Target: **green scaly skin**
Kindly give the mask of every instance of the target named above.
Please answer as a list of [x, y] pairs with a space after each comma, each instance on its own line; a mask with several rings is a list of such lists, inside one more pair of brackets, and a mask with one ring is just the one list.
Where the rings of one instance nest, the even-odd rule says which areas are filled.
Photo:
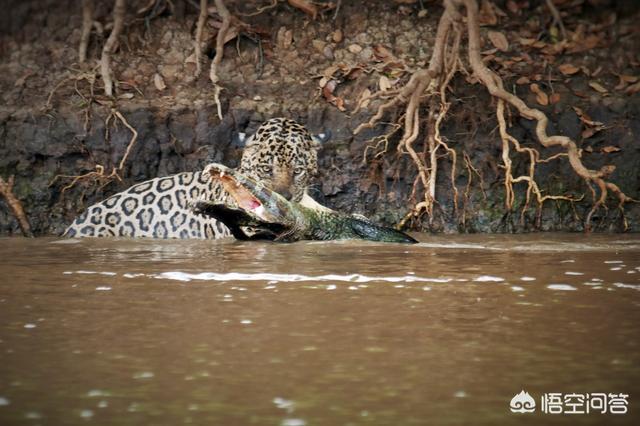
[[326, 240], [361, 239], [384, 242], [407, 243], [416, 243], [416, 240], [404, 233], [388, 227], [379, 226], [360, 216], [349, 215], [337, 212], [320, 205], [307, 196], [299, 203], [289, 201], [277, 193], [239, 172], [218, 164], [210, 164], [205, 169], [205, 174], [209, 174], [212, 180], [222, 182], [226, 191], [235, 199], [238, 208], [202, 200], [195, 202], [194, 210], [205, 215], [212, 216], [225, 224], [236, 238], [244, 240], [255, 239], [264, 239], [287, 242], [302, 240]]

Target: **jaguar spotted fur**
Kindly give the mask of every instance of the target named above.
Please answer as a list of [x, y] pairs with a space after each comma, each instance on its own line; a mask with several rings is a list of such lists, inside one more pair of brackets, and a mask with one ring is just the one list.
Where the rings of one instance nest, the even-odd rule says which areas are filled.
[[[224, 203], [232, 201], [220, 184], [213, 184], [203, 176], [201, 171], [180, 173], [172, 176], [155, 178], [135, 185], [128, 189], [91, 206], [66, 229], [63, 235], [69, 237], [129, 237], [214, 239], [229, 236], [230, 232], [222, 223], [194, 212], [190, 208], [191, 202], [201, 199]], [[308, 186], [317, 173], [317, 151], [325, 135], [312, 136], [304, 126], [290, 119], [274, 118], [263, 123], [245, 143], [239, 171], [266, 185], [290, 200], [298, 202], [305, 196]]]

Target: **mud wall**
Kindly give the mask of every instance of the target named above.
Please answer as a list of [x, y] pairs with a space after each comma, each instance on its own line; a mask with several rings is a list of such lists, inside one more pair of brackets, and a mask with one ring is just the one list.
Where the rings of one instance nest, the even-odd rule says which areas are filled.
[[[354, 114], [355, 106], [364, 89], [378, 90], [380, 74], [376, 74], [373, 47], [384, 44], [412, 70], [429, 58], [429, 48], [441, 9], [430, 2], [427, 17], [417, 14], [417, 3], [404, 9], [392, 2], [371, 2], [367, 9], [347, 1], [335, 22], [330, 11], [314, 20], [283, 3], [272, 11], [250, 19], [253, 34], [228, 43], [221, 69], [224, 119], [218, 120], [208, 77], [194, 77], [192, 34], [197, 11], [187, 2], [176, 2], [176, 9], [147, 20], [130, 11], [127, 29], [112, 60], [119, 81], [116, 105], [100, 97], [100, 78], [91, 82], [102, 39], [94, 35], [89, 51], [93, 62], [82, 67], [76, 60], [81, 14], [76, 2], [48, 1], [19, 3], [2, 17], [0, 44], [0, 176], [16, 175], [15, 195], [22, 200], [36, 235], [58, 234], [87, 206], [144, 179], [200, 168], [212, 160], [235, 166], [242, 151], [233, 139], [237, 132], [251, 132], [265, 119], [281, 115], [301, 121], [314, 133], [330, 129], [334, 137], [320, 151], [320, 176], [312, 193], [327, 206], [345, 211], [362, 213], [387, 224], [398, 223], [415, 201], [412, 190], [416, 172], [408, 157], [396, 153], [399, 133], [389, 139], [386, 154], [377, 156], [373, 137], [387, 133], [403, 111], [391, 112], [381, 125], [355, 136], [352, 131], [375, 112], [376, 102]], [[408, 222], [413, 229], [447, 232], [506, 232], [540, 230], [579, 231], [592, 202], [589, 190], [562, 159], [539, 165], [536, 176], [545, 194], [586, 195], [580, 202], [547, 201], [538, 220], [534, 202], [523, 216], [524, 188], [518, 187], [517, 210], [505, 212], [501, 147], [496, 128], [494, 104], [484, 88], [461, 77], [452, 82], [453, 104], [442, 133], [461, 156], [466, 153], [477, 174], [457, 163], [454, 183], [459, 192], [458, 211], [454, 211], [449, 160], [442, 160], [437, 190], [438, 203], [433, 221], [425, 217]], [[546, 111], [551, 119], [549, 133], [563, 134], [578, 140], [588, 167], [616, 166], [610, 178], [630, 196], [640, 199], [640, 100], [638, 94], [591, 91], [586, 75], [553, 82], [553, 90], [561, 95], [559, 103], [545, 106], [536, 105], [536, 96], [513, 83], [519, 76], [513, 75], [509, 84], [529, 103]], [[342, 112], [322, 96], [317, 84], [328, 67], [338, 63], [362, 66], [367, 71], [341, 81], [336, 94], [346, 101]], [[139, 134], [122, 172], [122, 180], [83, 179], [65, 190], [75, 177], [93, 172], [98, 164], [108, 171], [119, 164], [132, 135], [126, 127], [107, 120], [114, 105]], [[620, 43], [581, 53], [587, 63], [603, 63], [616, 55], [639, 58], [638, 48], [630, 48], [623, 37]], [[609, 210], [600, 210], [593, 220], [597, 230], [623, 230], [624, 222], [612, 199]], [[513, 116], [510, 132], [528, 146], [537, 147], [531, 122]], [[4, 201], [0, 200], [0, 236], [20, 233]], [[592, 120], [604, 123], [603, 129], [585, 138], [585, 126], [573, 107], [578, 105]], [[624, 211], [629, 231], [640, 231], [640, 206], [628, 203]], [[109, 2], [98, 2], [96, 20], [109, 23]], [[525, 173], [528, 164], [525, 157], [514, 159], [514, 173]], [[611, 31], [624, 32], [626, 20], [619, 20]], [[584, 20], [593, 18], [594, 9], [584, 8]], [[544, 158], [560, 151], [542, 149]], [[216, 25], [206, 28], [211, 41]], [[231, 9], [251, 8], [251, 1]], [[166, 87], [157, 87], [158, 75]]]

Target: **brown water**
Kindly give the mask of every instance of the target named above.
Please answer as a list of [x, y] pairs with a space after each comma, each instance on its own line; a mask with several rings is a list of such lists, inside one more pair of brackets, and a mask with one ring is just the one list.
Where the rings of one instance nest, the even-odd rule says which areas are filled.
[[[293, 244], [187, 241], [0, 239], [0, 424], [263, 425], [365, 425], [547, 423], [640, 424], [640, 236], [600, 236], [568, 235], [419, 237], [424, 243], [413, 246], [359, 242], [302, 242]], [[628, 393], [628, 414], [557, 415], [540, 413], [540, 396], [551, 393]], [[513, 414], [509, 408], [510, 399], [522, 390], [529, 392], [539, 405], [534, 414]]]

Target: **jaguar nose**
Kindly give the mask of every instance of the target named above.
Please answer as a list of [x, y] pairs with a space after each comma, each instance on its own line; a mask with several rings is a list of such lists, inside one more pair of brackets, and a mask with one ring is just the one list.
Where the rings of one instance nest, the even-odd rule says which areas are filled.
[[291, 201], [292, 197], [292, 194], [289, 188], [285, 187], [277, 191], [280, 195], [284, 197], [286, 200]]

